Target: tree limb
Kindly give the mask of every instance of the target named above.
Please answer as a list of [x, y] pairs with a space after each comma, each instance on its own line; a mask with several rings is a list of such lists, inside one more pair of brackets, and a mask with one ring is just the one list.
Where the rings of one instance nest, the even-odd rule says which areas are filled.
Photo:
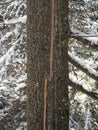
[[97, 49], [98, 48], [98, 44], [91, 43], [93, 42], [87, 39], [82, 36], [76, 35], [72, 32], [71, 33], [71, 37], [74, 38], [79, 41], [85, 44], [86, 45], [88, 45], [95, 49]]
[[83, 86], [74, 82], [69, 79], [69, 86], [76, 88], [77, 90], [82, 92], [92, 98], [96, 100], [98, 100], [98, 94], [93, 92], [90, 92], [83, 88]]
[[70, 63], [71, 63], [78, 68], [88, 75], [90, 77], [97, 81], [98, 81], [98, 75], [97, 77], [94, 73], [90, 73], [87, 68], [84, 68], [83, 66], [73, 59], [72, 58], [70, 55], [68, 58]]

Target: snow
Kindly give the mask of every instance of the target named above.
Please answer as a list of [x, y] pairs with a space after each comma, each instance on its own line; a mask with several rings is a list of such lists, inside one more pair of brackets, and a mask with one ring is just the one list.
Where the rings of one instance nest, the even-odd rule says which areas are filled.
[[[72, 119], [72, 117], [68, 117], [70, 118], [69, 124], [70, 126], [70, 130], [74, 130], [79, 130], [80, 128], [79, 124]], [[73, 127], [73, 125], [75, 125], [75, 129]], [[71, 129], [71, 127], [72, 127], [72, 128]]]
[[92, 34], [87, 34], [83, 32], [79, 31], [81, 30], [73, 29], [72, 27], [71, 31], [74, 33], [71, 35], [75, 36], [79, 36], [83, 37], [83, 38], [88, 40], [91, 41], [92, 44], [94, 44], [98, 45], [98, 35], [96, 36], [97, 35], [90, 33]]
[[14, 46], [12, 46], [5, 55], [0, 58], [0, 69], [4, 64], [8, 64], [10, 61], [12, 55], [14, 55]]
[[85, 122], [84, 130], [88, 130], [89, 128], [88, 127], [89, 125], [88, 124], [90, 117], [90, 109], [88, 108], [86, 108], [85, 113], [85, 119], [86, 117]]
[[[22, 88], [25, 87], [26, 76], [25, 69], [26, 57], [24, 57], [20, 56], [24, 54], [24, 46], [26, 42], [24, 39], [24, 38], [26, 35], [26, 29], [22, 27], [25, 25], [27, 17], [25, 12], [26, 6], [26, 1], [20, 0], [21, 1], [17, 0], [13, 1], [14, 0], [5, 0], [5, 2], [0, 2], [0, 14], [3, 15], [4, 19], [4, 23], [1, 23], [6, 25], [6, 27], [4, 30], [0, 31], [0, 50], [2, 50], [0, 57], [0, 95], [4, 96], [1, 98], [0, 96], [0, 102], [2, 106], [4, 100], [5, 105], [0, 108], [0, 119], [7, 114], [8, 110], [13, 106], [15, 100], [20, 99], [21, 103], [25, 101], [26, 99], [26, 98], [22, 91], [20, 93], [20, 89], [24, 89]], [[15, 127], [15, 125], [18, 128], [11, 128], [19, 130], [17, 129], [23, 130], [21, 129], [26, 129], [26, 123], [23, 118], [23, 122], [20, 123], [20, 126], [18, 123], [18, 127], [16, 125], [17, 125], [17, 123], [18, 121], [14, 119], [13, 122], [14, 124], [14, 120], [16, 122], [14, 127]], [[24, 115], [21, 110], [22, 115], [20, 118], [22, 119]], [[23, 49], [21, 49], [21, 47], [22, 45]], [[5, 125], [7, 125], [6, 123]]]
[[4, 24], [6, 25], [17, 24], [22, 23], [26, 23], [27, 16], [22, 16], [24, 17], [20, 17], [15, 19], [15, 18], [8, 21], [5, 21]]
[[93, 45], [93, 43], [97, 45], [98, 45], [98, 36], [94, 36], [96, 37], [88, 37], [84, 38], [92, 42]]
[[96, 76], [97, 78], [98, 76], [98, 72], [95, 71], [97, 70], [95, 70], [91, 67], [86, 64], [84, 60], [75, 56], [69, 52], [69, 56], [75, 61], [79, 64], [84, 68], [88, 70], [88, 72]]

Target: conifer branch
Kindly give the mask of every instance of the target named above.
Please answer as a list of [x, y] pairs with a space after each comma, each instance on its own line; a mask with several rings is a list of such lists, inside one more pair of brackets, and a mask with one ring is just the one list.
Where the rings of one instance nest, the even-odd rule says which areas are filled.
[[69, 55], [68, 59], [70, 63], [71, 63], [79, 69], [85, 73], [90, 77], [97, 81], [98, 81], [98, 76], [93, 73], [94, 72], [90, 73], [90, 72], [87, 68], [83, 68], [85, 67], [83, 66], [76, 61], [70, 56]]
[[70, 86], [78, 90], [79, 91], [80, 91], [90, 97], [96, 100], [98, 100], [98, 93], [95, 93], [91, 91], [87, 91], [87, 90], [83, 88], [83, 86], [74, 82], [70, 80], [69, 81], [69, 86]]
[[[87, 39], [85, 37], [87, 37], [87, 36], [80, 36], [80, 35], [75, 35], [74, 33], [71, 33], [71, 37], [74, 38], [77, 40], [83, 43], [83, 44], [91, 46], [92, 48], [97, 49], [98, 48], [98, 44], [96, 44], [91, 41]], [[89, 37], [89, 36], [88, 36]], [[91, 37], [92, 37], [92, 36]], [[93, 36], [94, 37], [94, 36]]]

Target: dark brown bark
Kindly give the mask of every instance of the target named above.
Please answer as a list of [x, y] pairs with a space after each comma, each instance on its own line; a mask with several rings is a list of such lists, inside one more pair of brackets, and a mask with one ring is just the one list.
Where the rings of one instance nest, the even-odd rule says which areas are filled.
[[27, 80], [28, 78], [27, 83], [28, 84], [27, 91], [28, 98], [27, 105], [27, 122], [28, 120], [27, 130], [42, 130], [43, 128], [43, 98], [44, 78], [44, 74], [48, 72], [49, 53], [50, 34], [50, 2], [47, 0], [40, 1], [38, 0], [28, 0], [27, 3], [27, 16], [28, 14], [27, 23]]
[[[44, 87], [44, 77], [45, 73], [49, 73], [49, 60], [50, 44], [50, 40], [51, 18], [51, 5], [50, 1], [46, 0], [41, 1], [37, 0], [28, 0], [27, 3], [27, 13], [28, 17], [27, 22], [27, 85], [28, 83], [27, 92], [27, 98], [28, 96], [27, 105], [27, 120], [28, 124], [27, 126], [27, 130], [43, 130], [43, 109], [44, 101], [43, 103]], [[47, 130], [68, 130], [69, 128], [69, 110], [68, 89], [68, 44], [69, 34], [68, 13], [68, 0], [56, 0], [55, 3], [55, 41], [54, 45], [53, 74], [52, 81], [48, 83], [48, 93], [47, 114]]]
[[68, 130], [69, 128], [69, 107], [68, 90], [68, 47], [69, 33], [70, 29], [69, 31], [68, 14], [68, 0], [59, 0], [55, 3], [56, 7], [56, 13], [57, 21], [55, 22], [56, 30], [56, 37], [54, 47], [54, 65], [53, 86], [54, 92], [53, 99], [54, 97], [53, 108], [53, 130]]

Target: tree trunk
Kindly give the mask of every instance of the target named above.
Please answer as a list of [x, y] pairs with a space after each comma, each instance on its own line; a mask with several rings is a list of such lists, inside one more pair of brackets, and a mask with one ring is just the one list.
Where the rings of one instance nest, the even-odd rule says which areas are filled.
[[27, 122], [28, 120], [27, 130], [42, 130], [43, 128], [43, 100], [44, 78], [44, 74], [47, 73], [48, 69], [49, 50], [50, 36], [50, 2], [47, 0], [40, 0], [42, 1], [36, 0], [28, 0], [27, 3], [27, 17], [28, 15], [27, 22], [27, 82], [28, 86], [27, 91], [28, 100], [27, 107]]
[[[51, 17], [51, 2], [48, 0], [41, 0], [43, 1], [35, 0], [27, 0], [27, 17], [28, 15], [27, 22], [27, 86], [28, 84], [27, 91], [27, 120], [28, 124], [27, 126], [27, 130], [43, 130], [43, 123], [44, 103], [44, 78], [45, 74], [49, 74], [49, 61], [50, 45]], [[56, 0], [55, 3], [55, 38], [54, 47], [53, 72], [53, 76], [51, 82], [48, 82], [48, 92], [47, 109], [47, 113], [46, 118], [47, 116], [47, 122], [46, 126], [47, 130], [68, 130], [69, 128], [69, 108], [68, 103], [69, 105], [68, 94], [68, 45], [69, 33], [68, 12], [68, 0]]]
[[54, 58], [53, 80], [53, 88], [52, 92], [53, 97], [52, 101], [53, 100], [52, 104], [53, 108], [53, 117], [52, 121], [53, 125], [52, 124], [52, 129], [49, 130], [68, 130], [69, 128], [69, 106], [68, 89], [68, 44], [70, 32], [68, 18], [68, 0], [59, 0], [55, 2], [56, 8], [56, 17], [55, 22], [56, 34], [54, 46]]

